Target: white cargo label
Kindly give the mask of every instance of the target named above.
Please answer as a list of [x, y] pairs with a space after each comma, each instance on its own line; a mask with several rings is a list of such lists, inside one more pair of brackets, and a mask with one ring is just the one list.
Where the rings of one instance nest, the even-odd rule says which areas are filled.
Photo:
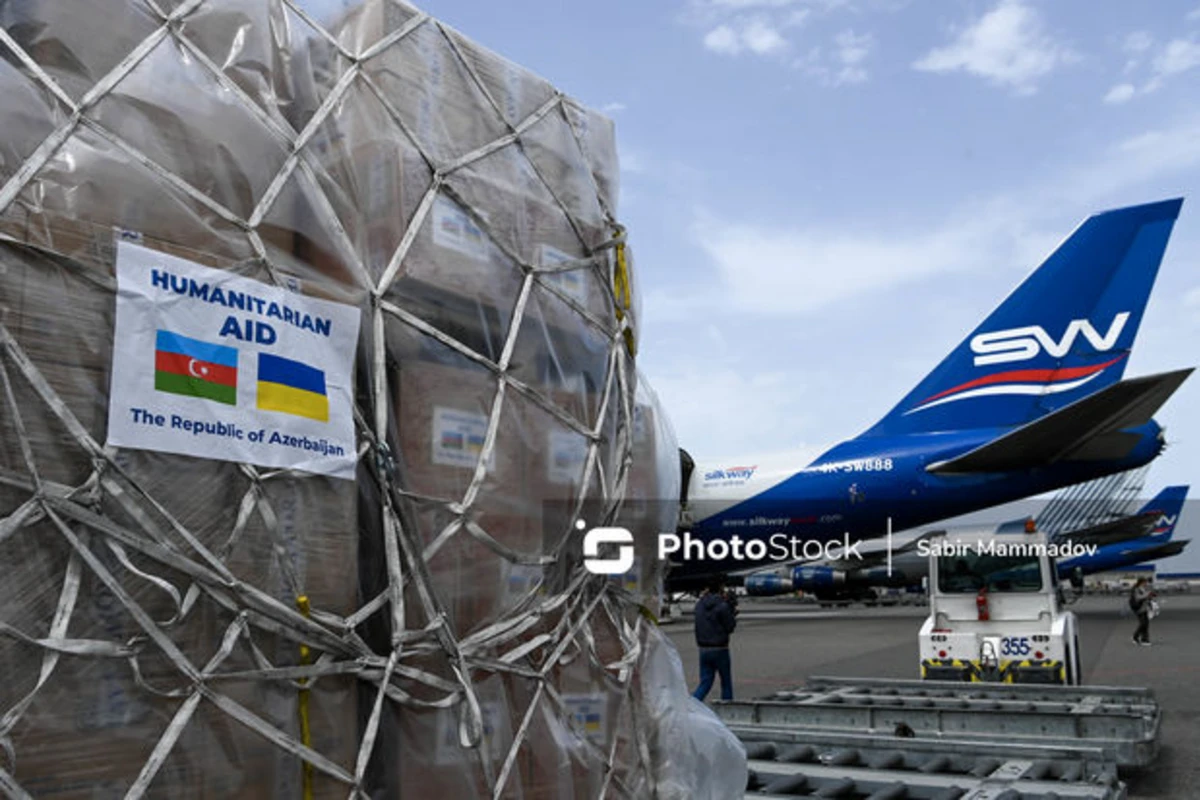
[[[587, 294], [588, 267], [579, 267], [571, 270], [554, 273], [545, 273], [542, 278], [549, 284], [554, 286], [572, 299], [582, 305], [586, 304]], [[575, 257], [548, 245], [543, 244], [538, 247], [539, 266], [546, 267], [551, 267], [575, 260]]]
[[575, 725], [576, 730], [582, 732], [591, 743], [599, 747], [604, 747], [606, 743], [607, 731], [607, 699], [605, 695], [597, 693], [584, 695], [563, 695], [563, 702]]
[[440, 247], [453, 250], [480, 261], [488, 260], [489, 244], [487, 236], [465, 211], [451, 200], [440, 195], [435, 199], [430, 216], [433, 242]]
[[352, 374], [361, 314], [355, 307], [309, 297], [225, 271], [213, 269], [124, 240], [117, 244], [117, 298], [107, 443], [113, 446], [164, 452], [322, 474], [349, 480], [355, 478], [356, 458]]
[[[488, 419], [486, 415], [444, 407], [434, 407], [432, 437], [432, 462], [439, 465], [464, 467], [474, 469], [482, 451], [488, 428]], [[493, 471], [495, 462], [494, 451], [488, 462], [488, 470]]]
[[550, 483], [562, 485], [577, 484], [581, 482], [583, 469], [586, 463], [588, 448], [587, 440], [579, 434], [570, 431], [552, 430], [548, 437], [547, 477]]
[[506, 599], [510, 601], [518, 600], [536, 590], [538, 594], [545, 594], [545, 588], [541, 585], [544, 581], [544, 568], [536, 565], [505, 562], [507, 566], [507, 577], [505, 587]]

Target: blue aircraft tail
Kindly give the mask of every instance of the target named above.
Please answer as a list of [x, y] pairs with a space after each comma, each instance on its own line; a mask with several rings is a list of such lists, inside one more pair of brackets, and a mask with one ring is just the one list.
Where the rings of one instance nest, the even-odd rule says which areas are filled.
[[1171, 231], [1182, 204], [1182, 198], [1104, 212], [1089, 218], [921, 382], [864, 436], [891, 435], [976, 428], [1003, 428], [1026, 424], [1121, 380]]
[[1175, 530], [1189, 490], [1189, 486], [1168, 486], [1154, 498], [1148, 502], [1139, 510], [1138, 514], [1158, 513], [1159, 517], [1149, 536], [1166, 541], [1170, 540]]

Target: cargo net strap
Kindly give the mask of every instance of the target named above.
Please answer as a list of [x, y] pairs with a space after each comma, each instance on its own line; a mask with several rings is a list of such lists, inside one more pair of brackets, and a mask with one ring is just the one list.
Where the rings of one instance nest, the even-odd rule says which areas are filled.
[[[273, 480], [305, 480], [305, 474], [240, 465], [246, 484], [229, 537], [216, 549], [207, 545], [122, 466], [118, 451], [101, 445], [61, 398], [9, 329], [0, 323], [0, 405], [17, 433], [25, 473], [0, 472], [0, 484], [30, 497], [0, 520], [0, 545], [35, 525], [48, 526], [67, 544], [69, 555], [48, 630], [24, 630], [0, 620], [0, 638], [39, 649], [42, 658], [32, 690], [0, 713], [0, 789], [17, 798], [31, 796], [18, 782], [21, 758], [11, 734], [66, 660], [83, 657], [127, 664], [140, 690], [180, 702], [125, 797], [152, 795], [154, 780], [204, 703], [303, 762], [305, 795], [310, 795], [314, 771], [342, 783], [350, 797], [366, 797], [366, 778], [388, 707], [457, 709], [463, 758], [477, 760], [492, 796], [519, 796], [518, 760], [540, 709], [552, 708], [593, 764], [605, 769], [600, 796], [639, 796], [653, 772], [633, 688], [645, 623], [631, 594], [614, 582], [574, 568], [561, 591], [529, 590], [516, 606], [489, 626], [462, 638], [455, 634], [428, 571], [428, 561], [454, 537], [472, 537], [508, 562], [544, 566], [557, 564], [562, 550], [534, 558], [507, 547], [469, 517], [485, 482], [507, 397], [517, 391], [588, 441], [579, 509], [597, 486], [608, 520], [618, 513], [628, 480], [633, 393], [633, 333], [623, 231], [594, 185], [614, 236], [582, 260], [536, 266], [509, 249], [504, 254], [522, 269], [523, 281], [499, 358], [487, 357], [390, 300], [388, 294], [439, 193], [456, 197], [446, 179], [503, 148], [522, 149], [522, 134], [548, 115], [562, 115], [582, 152], [587, 148], [561, 94], [556, 94], [503, 135], [444, 164], [424, 148], [362, 63], [426, 26], [435, 29], [500, 120], [505, 116], [450, 31], [420, 12], [358, 54], [317, 24], [300, 1], [282, 0], [282, 7], [310, 25], [350, 65], [302, 130], [290, 130], [269, 114], [181, 31], [184, 21], [206, 5], [200, 0], [171, 4], [144, 0], [160, 24], [80, 98], [68, 93], [6, 30], [0, 30], [0, 45], [69, 112], [0, 189], [0, 213], [5, 213], [80, 129], [99, 137], [219, 219], [242, 230], [274, 282], [285, 283], [257, 230], [296, 170], [318, 183], [304, 148], [354, 85], [364, 85], [430, 165], [433, 178], [398, 245], [381, 271], [353, 262], [360, 276], [373, 275], [365, 325], [371, 356], [372, 403], [356, 408], [361, 475], [371, 475], [379, 495], [386, 588], [348, 618], [311, 607], [303, 580], [279, 532], [279, 517], [265, 490]], [[237, 214], [87, 114], [168, 39], [190, 57], [288, 147], [290, 154], [248, 216]], [[464, 496], [447, 506], [455, 520], [426, 545], [402, 510], [411, 498], [398, 474], [390, 439], [385, 320], [396, 320], [495, 374], [497, 385], [477, 466]], [[609, 341], [607, 381], [594, 426], [584, 425], [509, 372], [517, 335], [535, 284], [554, 294]], [[635, 724], [604, 748], [594, 743], [550, 677], [553, 670], [578, 657], [592, 661], [618, 685]], [[313, 748], [308, 700], [330, 677], [352, 675], [374, 695], [352, 766], [337, 762]], [[62, 485], [42, 477], [25, 421], [48, 411], [92, 462], [93, 471], [80, 485]], [[530, 681], [532, 697], [499, 758], [480, 742], [487, 738], [477, 683], [498, 674]], [[85, 580], [95, 580], [112, 594], [140, 631], [129, 641], [71, 637], [70, 630]], [[293, 603], [235, 576], [225, 561], [252, 522], [266, 528]], [[228, 695], [222, 684], [249, 679], [292, 688], [298, 699], [299, 725], [286, 731]], [[204, 600], [227, 610], [232, 618], [208, 663], [193, 663], [170, 635]], [[608, 275], [614, 318], [600, 318], [544, 277], [548, 273], [598, 266]], [[355, 631], [376, 614], [390, 614], [391, 648], [381, 654]], [[622, 655], [606, 662], [599, 658], [591, 622], [605, 617], [619, 636]], [[294, 643], [298, 664], [275, 665], [255, 637], [261, 631]], [[142, 674], [148, 652], [171, 663], [181, 681], [168, 688]], [[174, 610], [169, 619], [156, 619], [127, 589], [132, 580]], [[258, 668], [224, 673], [222, 666], [238, 648], [248, 648]], [[599, 462], [601, 441], [616, 436], [616, 475], [606, 476]], [[575, 218], [533, 159], [526, 161], [572, 226]], [[15, 385], [25, 380], [45, 408], [19, 405]], [[445, 656], [451, 678], [422, 667], [431, 653]], [[461, 198], [455, 198], [485, 233], [489, 221]], [[409, 602], [416, 602], [426, 626], [409, 629]], [[615, 768], [623, 735], [632, 761], [624, 771]], [[340, 225], [334, 224], [348, 255], [357, 253]], [[107, 275], [88, 276], [114, 290]], [[183, 589], [164, 575], [186, 576]], [[505, 237], [491, 236], [502, 250]]]

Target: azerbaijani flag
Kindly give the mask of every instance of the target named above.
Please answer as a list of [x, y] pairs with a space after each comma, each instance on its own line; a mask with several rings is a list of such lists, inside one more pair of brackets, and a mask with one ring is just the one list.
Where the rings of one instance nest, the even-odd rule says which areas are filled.
[[281, 412], [325, 422], [329, 420], [329, 406], [324, 372], [304, 363], [261, 352], [258, 361], [258, 409]]
[[232, 347], [204, 342], [159, 329], [156, 336], [155, 373], [155, 390], [202, 398], [232, 405], [237, 404], [237, 381], [238, 351]]

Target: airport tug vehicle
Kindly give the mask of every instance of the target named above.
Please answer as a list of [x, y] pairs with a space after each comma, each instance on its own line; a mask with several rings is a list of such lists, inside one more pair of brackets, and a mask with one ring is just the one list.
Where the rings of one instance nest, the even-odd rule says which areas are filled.
[[1056, 573], [1056, 546], [1030, 522], [1020, 532], [951, 532], [932, 537], [926, 544], [930, 561], [928, 582], [929, 614], [921, 629], [919, 645], [921, 678], [925, 680], [1079, 685], [1080, 676], [1077, 616], [1064, 608], [1068, 600]]

